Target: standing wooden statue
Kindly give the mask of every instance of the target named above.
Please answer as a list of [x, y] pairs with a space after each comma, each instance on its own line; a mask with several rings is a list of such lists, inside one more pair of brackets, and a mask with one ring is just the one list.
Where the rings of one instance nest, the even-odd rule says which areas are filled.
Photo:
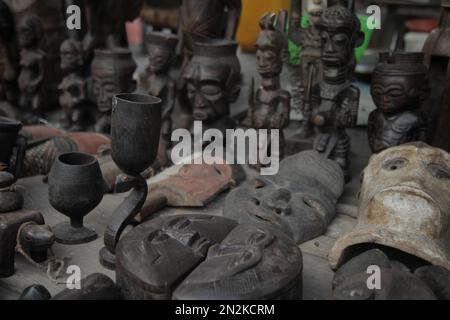
[[353, 85], [351, 79], [355, 64], [355, 48], [360, 46], [364, 39], [364, 34], [361, 30], [360, 22], [354, 13], [344, 6], [338, 5], [327, 8], [322, 14], [318, 26], [321, 31], [322, 43], [322, 61], [324, 69], [324, 80], [320, 86], [320, 103], [318, 107], [313, 109], [312, 118], [318, 132], [313, 147], [320, 153], [338, 162], [348, 176], [348, 155], [350, 151], [350, 139], [345, 130], [352, 127], [356, 124], [359, 104], [360, 92], [358, 88]]
[[36, 116], [42, 112], [43, 102], [42, 91], [41, 91], [44, 80], [44, 66], [45, 54], [40, 48], [40, 43], [43, 36], [43, 28], [41, 20], [36, 15], [28, 15], [21, 20], [18, 27], [19, 37], [19, 41], [21, 49], [20, 54], [20, 63], [21, 71], [18, 79], [19, 87], [21, 92], [20, 101], [20, 106], [27, 115], [23, 122], [36, 122]]
[[62, 128], [72, 131], [81, 131], [85, 130], [87, 110], [85, 109], [89, 106], [88, 97], [88, 84], [86, 78], [83, 73], [84, 69], [83, 48], [81, 42], [69, 39], [63, 42], [60, 49], [61, 59], [61, 67], [64, 77], [58, 88], [61, 92], [59, 99], [60, 104], [64, 112], [61, 121]]
[[91, 71], [93, 82], [93, 88], [98, 110], [100, 115], [95, 126], [95, 131], [109, 134], [111, 129], [111, 121], [112, 99], [114, 95], [123, 92], [133, 92], [135, 89], [135, 82], [132, 77], [137, 65], [133, 60], [131, 52], [127, 49], [121, 48], [117, 48], [112, 50], [95, 50], [94, 59], [91, 66]]
[[15, 21], [12, 13], [7, 4], [0, 0], [0, 115], [10, 117], [14, 117], [15, 113], [13, 108], [16, 104], [18, 99], [18, 90], [17, 86], [18, 66], [19, 61], [18, 50], [16, 40], [16, 30]]
[[440, 27], [432, 32], [425, 43], [423, 50], [425, 54], [425, 60], [429, 67], [429, 71], [428, 75], [431, 90], [429, 98], [424, 102], [423, 107], [424, 112], [427, 116], [427, 141], [434, 146], [444, 149], [450, 153], [450, 139], [448, 138], [450, 134], [450, 93], [449, 95], [450, 87], [450, 0], [441, 0], [442, 4], [440, 24]]
[[167, 156], [167, 150], [171, 144], [172, 122], [171, 115], [175, 105], [176, 93], [176, 85], [175, 80], [170, 77], [169, 73], [172, 61], [175, 56], [178, 38], [170, 34], [158, 32], [154, 32], [147, 35], [146, 41], [149, 57], [149, 65], [145, 72], [140, 75], [139, 84], [140, 89], [145, 91], [149, 94], [157, 97], [162, 100], [162, 121], [161, 134], [156, 167], [166, 167], [170, 162]]
[[427, 69], [423, 63], [423, 53], [382, 53], [380, 56], [380, 62], [374, 71], [371, 88], [371, 94], [377, 109], [370, 114], [368, 128], [369, 143], [373, 153], [377, 153], [386, 149], [409, 142], [425, 140], [425, 122], [419, 109], [422, 101], [424, 100], [426, 90], [425, 81]]
[[[251, 127], [257, 129], [280, 129], [279, 135], [280, 139], [279, 144], [280, 157], [283, 157], [284, 140], [283, 129], [288, 126], [291, 105], [290, 102], [291, 97], [289, 92], [281, 88], [280, 83], [280, 75], [282, 71], [284, 61], [287, 57], [287, 40], [282, 31], [276, 29], [274, 24], [276, 19], [276, 14], [270, 13], [263, 16], [260, 21], [261, 32], [258, 37], [256, 45], [257, 49], [256, 56], [257, 57], [258, 71], [261, 77], [261, 85], [257, 90], [254, 96], [253, 83], [251, 93], [250, 102], [249, 117], [251, 121]], [[260, 146], [270, 149], [270, 141], [264, 146]]]
[[290, 31], [289, 37], [295, 44], [299, 46], [300, 52], [299, 56], [300, 60], [300, 64], [297, 68], [296, 73], [297, 77], [293, 88], [294, 100], [297, 108], [301, 111], [303, 118], [299, 131], [300, 138], [307, 138], [313, 134], [313, 127], [309, 120], [311, 116], [313, 95], [312, 89], [321, 83], [323, 71], [321, 44], [321, 37], [318, 25], [320, 18], [325, 6], [325, 1], [319, 0], [308, 0], [306, 3], [306, 10], [309, 16], [309, 25], [305, 28], [300, 28], [302, 8], [302, 1], [298, 0], [292, 0], [292, 13]]

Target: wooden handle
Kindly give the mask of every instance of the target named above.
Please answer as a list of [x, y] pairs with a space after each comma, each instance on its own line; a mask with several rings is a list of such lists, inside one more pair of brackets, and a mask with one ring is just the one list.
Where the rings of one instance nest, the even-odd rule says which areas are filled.
[[159, 194], [154, 196], [150, 193], [142, 209], [138, 218], [139, 222], [143, 222], [150, 218], [153, 214], [167, 207], [168, 202], [166, 197], [163, 195]]

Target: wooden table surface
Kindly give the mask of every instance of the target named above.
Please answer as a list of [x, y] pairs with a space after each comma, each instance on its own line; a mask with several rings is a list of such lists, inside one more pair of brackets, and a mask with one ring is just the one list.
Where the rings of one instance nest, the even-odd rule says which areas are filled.
[[[303, 293], [304, 299], [331, 299], [331, 284], [333, 273], [329, 266], [327, 259], [328, 252], [336, 238], [350, 231], [356, 224], [356, 194], [359, 189], [359, 174], [368, 162], [369, 152], [365, 130], [361, 129], [351, 130], [353, 149], [351, 156], [352, 164], [352, 180], [346, 187], [337, 209], [336, 217], [324, 235], [300, 245], [303, 255], [304, 262], [303, 283]], [[119, 195], [106, 195], [100, 205], [86, 217], [85, 224], [94, 228], [99, 235], [99, 239], [87, 244], [69, 246], [56, 243], [52, 248], [57, 257], [68, 257], [67, 265], [76, 265], [80, 267], [83, 277], [96, 272], [104, 273], [114, 279], [115, 273], [105, 269], [99, 264], [98, 253], [103, 246], [103, 233], [113, 211], [126, 196], [120, 193]], [[15, 273], [12, 277], [0, 279], [0, 299], [17, 299], [24, 288], [34, 284], [42, 284], [53, 294], [65, 289], [65, 283], [58, 284], [49, 279], [44, 270], [39, 269], [32, 265], [19, 255], [16, 255], [15, 268]], [[51, 226], [63, 221], [67, 221], [67, 218], [59, 213], [50, 206], [47, 195], [47, 185], [42, 182], [42, 177], [34, 177], [20, 180], [19, 184], [24, 188], [25, 208], [40, 210], [44, 216], [46, 223]], [[171, 208], [160, 211], [157, 215], [165, 215], [195, 213], [222, 215], [222, 208], [226, 194], [222, 194], [205, 208], [198, 209], [180, 208]], [[247, 179], [257, 174], [253, 171], [246, 168]]]

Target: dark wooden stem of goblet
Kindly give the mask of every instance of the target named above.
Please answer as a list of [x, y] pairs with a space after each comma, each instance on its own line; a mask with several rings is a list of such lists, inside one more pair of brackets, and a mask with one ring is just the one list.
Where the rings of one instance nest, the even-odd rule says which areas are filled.
[[70, 223], [73, 228], [83, 228], [83, 217], [79, 218], [72, 218], [70, 219]]
[[135, 178], [135, 185], [133, 190], [130, 194], [113, 213], [111, 222], [107, 227], [105, 232], [104, 239], [105, 246], [110, 252], [114, 254], [116, 245], [123, 231], [127, 225], [131, 223], [135, 216], [139, 213], [147, 198], [148, 188], [146, 180], [140, 175]]

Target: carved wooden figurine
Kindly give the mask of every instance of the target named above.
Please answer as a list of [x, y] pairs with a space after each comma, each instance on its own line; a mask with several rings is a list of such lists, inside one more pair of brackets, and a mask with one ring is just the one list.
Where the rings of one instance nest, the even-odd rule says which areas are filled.
[[431, 90], [429, 98], [424, 102], [423, 107], [424, 112], [427, 117], [427, 141], [434, 146], [438, 147], [450, 152], [450, 139], [448, 138], [450, 133], [450, 128], [449, 124], [450, 120], [450, 53], [450, 0], [441, 0], [441, 10], [440, 27], [432, 32], [425, 43], [423, 50], [425, 54], [425, 59], [429, 67], [429, 71], [428, 75]]
[[241, 69], [239, 61], [236, 55], [237, 47], [237, 43], [233, 41], [223, 40], [215, 40], [209, 42], [194, 44], [194, 56], [182, 75], [187, 82], [188, 97], [193, 108], [193, 114], [194, 120], [202, 121], [204, 129], [213, 128], [219, 129], [224, 134], [226, 129], [231, 129], [235, 127], [235, 122], [230, 117], [230, 104], [236, 101], [240, 93], [241, 75]]
[[82, 43], [72, 39], [68, 39], [63, 42], [60, 49], [61, 59], [61, 67], [64, 77], [58, 88], [61, 92], [59, 99], [60, 104], [64, 112], [61, 121], [62, 127], [71, 131], [82, 131], [85, 129], [87, 110], [85, 109], [89, 106], [88, 97], [88, 84], [86, 78], [83, 74], [84, 68], [83, 50]]
[[132, 78], [136, 65], [129, 50], [122, 48], [118, 48], [111, 50], [96, 50], [94, 59], [91, 66], [91, 71], [93, 80], [94, 94], [100, 116], [95, 126], [95, 131], [103, 133], [110, 133], [111, 127], [111, 118], [112, 98], [114, 94], [125, 92], [132, 92], [135, 88], [135, 82]]
[[140, 88], [149, 94], [157, 97], [162, 100], [162, 119], [161, 136], [160, 140], [156, 167], [164, 167], [169, 165], [170, 161], [167, 156], [167, 150], [171, 145], [172, 121], [171, 117], [173, 109], [175, 105], [176, 91], [176, 85], [175, 80], [170, 77], [169, 72], [173, 59], [175, 55], [178, 42], [178, 38], [169, 34], [158, 32], [149, 33], [146, 40], [148, 49], [149, 59], [149, 66], [144, 73], [140, 75]]
[[306, 9], [309, 16], [309, 25], [305, 28], [300, 28], [302, 8], [302, 1], [298, 0], [292, 1], [292, 12], [290, 32], [290, 39], [299, 46], [300, 52], [299, 56], [300, 60], [293, 89], [295, 107], [301, 111], [303, 118], [300, 129], [300, 138], [307, 138], [313, 134], [313, 128], [310, 120], [313, 95], [312, 89], [321, 83], [323, 70], [321, 46], [321, 37], [318, 25], [320, 18], [325, 6], [324, 0], [308, 0], [306, 3]]
[[326, 9], [322, 14], [318, 25], [321, 31], [322, 43], [322, 61], [324, 69], [324, 80], [320, 86], [320, 103], [318, 107], [313, 109], [312, 118], [318, 132], [314, 145], [315, 149], [326, 157], [329, 157], [338, 162], [345, 172], [348, 168], [348, 156], [350, 149], [350, 139], [345, 130], [355, 125], [357, 120], [360, 92], [358, 88], [352, 85], [351, 78], [355, 63], [354, 49], [362, 44], [364, 38], [359, 21], [355, 14], [344, 6], [338, 5]]
[[[44, 1], [36, 0], [2, 0], [9, 6], [18, 25], [22, 24], [27, 15], [36, 15], [42, 22], [42, 40], [40, 46], [41, 50], [46, 53], [43, 65], [44, 80], [42, 84], [41, 89], [45, 110], [53, 109], [58, 107], [58, 99], [59, 93], [57, 87], [60, 82], [62, 77], [60, 67], [60, 62], [59, 49], [67, 34], [68, 30], [66, 26], [66, 10], [65, 1], [61, 0], [48, 0]], [[18, 30], [19, 36], [20, 38], [20, 30]]]
[[372, 97], [378, 109], [370, 113], [369, 120], [368, 129], [369, 143], [373, 153], [377, 153], [391, 147], [414, 141], [425, 140], [425, 122], [419, 109], [424, 97], [424, 86], [427, 69], [423, 63], [423, 53], [382, 53], [380, 56], [380, 62], [375, 69], [372, 80], [371, 91]]
[[[280, 76], [286, 56], [287, 46], [287, 40], [282, 31], [276, 29], [274, 25], [276, 17], [272, 12], [263, 16], [260, 21], [261, 32], [258, 37], [256, 45], [257, 47], [256, 58], [257, 56], [258, 72], [261, 77], [261, 85], [256, 92], [256, 96], [254, 96], [253, 87], [251, 91], [249, 117], [251, 120], [251, 127], [258, 129], [280, 129], [280, 138], [279, 145], [280, 157], [283, 157], [284, 140], [283, 129], [289, 125], [290, 103], [291, 96], [288, 91], [281, 89], [280, 82]], [[266, 145], [261, 147], [270, 148], [270, 140]]]
[[15, 21], [12, 13], [7, 5], [2, 1], [0, 1], [0, 115], [8, 117], [14, 117], [16, 113], [12, 107], [16, 105], [18, 98], [18, 94], [17, 81], [19, 57], [17, 47], [16, 38]]
[[25, 122], [36, 122], [35, 116], [41, 114], [43, 105], [42, 87], [44, 80], [44, 66], [45, 54], [40, 48], [40, 43], [43, 36], [43, 26], [40, 18], [34, 15], [28, 15], [21, 20], [18, 27], [19, 35], [19, 41], [21, 49], [20, 56], [20, 64], [21, 70], [18, 81], [21, 93], [20, 102], [20, 107], [27, 113], [32, 116], [24, 118]]

